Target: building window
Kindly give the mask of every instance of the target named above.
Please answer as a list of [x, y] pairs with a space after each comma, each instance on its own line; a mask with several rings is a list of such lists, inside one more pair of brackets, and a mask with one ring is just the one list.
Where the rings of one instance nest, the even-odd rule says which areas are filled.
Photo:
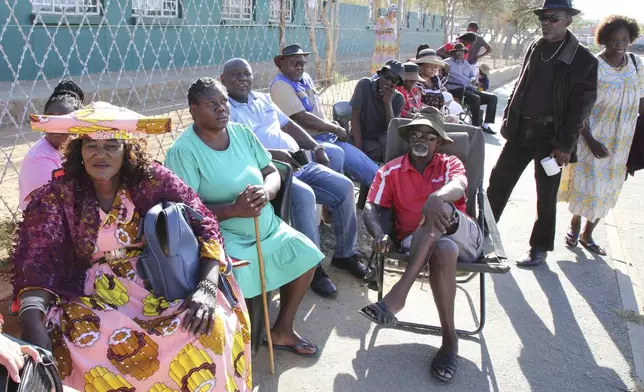
[[[273, 23], [280, 23], [280, 0], [270, 0], [269, 21]], [[285, 17], [286, 23], [292, 22], [293, 8], [293, 0], [283, 0], [285, 7]]]
[[178, 18], [179, 16], [179, 11], [178, 0], [132, 0], [132, 10], [134, 15], [141, 16], [154, 16]]
[[32, 0], [35, 13], [50, 14], [81, 15], [100, 15], [101, 9], [101, 5], [100, 0]]
[[223, 0], [222, 19], [230, 21], [249, 21], [253, 20], [253, 0]]

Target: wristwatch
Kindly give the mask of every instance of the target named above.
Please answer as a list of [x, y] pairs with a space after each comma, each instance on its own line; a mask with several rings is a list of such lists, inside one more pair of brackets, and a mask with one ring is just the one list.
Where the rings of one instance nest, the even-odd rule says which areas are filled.
[[322, 144], [318, 144], [312, 149], [312, 153], [315, 154], [318, 150], [323, 149], [321, 150], [325, 150], [325, 148]]

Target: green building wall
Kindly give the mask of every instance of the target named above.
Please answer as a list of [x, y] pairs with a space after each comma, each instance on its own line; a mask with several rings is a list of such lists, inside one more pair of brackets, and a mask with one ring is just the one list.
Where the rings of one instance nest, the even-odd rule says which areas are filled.
[[[278, 51], [279, 28], [268, 23], [268, 0], [255, 0], [255, 21], [244, 24], [228, 25], [221, 19], [218, 7], [209, 0], [209, 7], [199, 6], [201, 0], [184, 0], [179, 18], [163, 21], [132, 17], [130, 0], [103, 0], [104, 15], [84, 18], [69, 16], [61, 22], [58, 15], [42, 15], [34, 24], [30, 0], [14, 0], [16, 4], [12, 12], [5, 2], [0, 2], [0, 43], [4, 52], [0, 64], [0, 81], [31, 80], [107, 72], [154, 70], [160, 69], [180, 72], [183, 67], [218, 65], [230, 57], [243, 57], [252, 62], [269, 61]], [[338, 61], [349, 61], [353, 58], [369, 56], [373, 52], [375, 33], [369, 25], [369, 11], [367, 6], [341, 3], [339, 22], [341, 32], [337, 57]], [[425, 15], [426, 26], [418, 26], [417, 12], [409, 13], [409, 25], [400, 32], [401, 57], [413, 56], [416, 47], [423, 42], [437, 48], [443, 42], [442, 17], [438, 15]], [[303, 0], [294, 0], [294, 20], [286, 28], [286, 42], [298, 42], [309, 48], [309, 28], [306, 24]], [[317, 46], [323, 55], [326, 37], [323, 26], [315, 27]]]

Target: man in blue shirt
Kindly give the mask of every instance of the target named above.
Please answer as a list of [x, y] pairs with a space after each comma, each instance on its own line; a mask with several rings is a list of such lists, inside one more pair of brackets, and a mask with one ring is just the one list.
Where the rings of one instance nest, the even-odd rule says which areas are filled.
[[[294, 228], [303, 233], [319, 247], [320, 241], [316, 215], [316, 203], [329, 207], [333, 215], [333, 226], [336, 239], [334, 255], [331, 264], [338, 268], [346, 270], [359, 279], [363, 279], [368, 273], [368, 269], [358, 258], [356, 245], [358, 228], [353, 183], [345, 176], [329, 168], [329, 161], [324, 146], [315, 141], [305, 130], [288, 118], [271, 100], [267, 94], [252, 91], [253, 79], [252, 70], [248, 62], [242, 59], [233, 59], [226, 62], [221, 79], [228, 92], [230, 100], [230, 121], [249, 125], [264, 147], [271, 153], [273, 158], [291, 164], [296, 171], [292, 184], [291, 199], [292, 221]], [[311, 287], [314, 292], [324, 297], [334, 296], [337, 290], [320, 265], [316, 270]], [[293, 154], [301, 149], [310, 151], [315, 162], [308, 163], [302, 166], [293, 158]]]
[[[450, 49], [451, 58], [445, 61], [449, 67], [448, 79], [445, 86], [452, 95], [459, 98], [465, 97], [465, 101], [470, 108], [472, 115], [472, 123], [476, 126], [480, 126], [485, 132], [493, 134], [494, 133], [487, 124], [494, 123], [496, 112], [498, 98], [493, 94], [476, 90], [473, 83], [477, 81], [478, 75], [474, 71], [469, 62], [465, 60], [465, 55], [468, 51], [462, 43], [457, 43], [451, 51]], [[480, 117], [480, 105], [487, 105], [486, 111], [485, 122]]]

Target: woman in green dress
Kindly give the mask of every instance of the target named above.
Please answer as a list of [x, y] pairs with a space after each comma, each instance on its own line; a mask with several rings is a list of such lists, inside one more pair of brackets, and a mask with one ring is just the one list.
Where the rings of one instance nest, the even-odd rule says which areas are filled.
[[285, 349], [304, 356], [318, 356], [318, 347], [294, 331], [294, 317], [309, 286], [315, 267], [325, 257], [310, 240], [277, 217], [269, 201], [275, 197], [280, 187], [280, 177], [276, 168], [271, 162], [271, 156], [263, 147], [252, 131], [244, 125], [229, 122], [229, 108], [227, 91], [221, 83], [211, 78], [201, 78], [193, 83], [188, 92], [189, 107], [194, 123], [183, 131], [167, 152], [165, 165], [181, 178], [198, 193], [205, 204], [218, 218], [227, 254], [236, 259], [250, 261], [250, 265], [233, 271], [245, 298], [250, 298], [261, 294], [261, 288], [255, 234], [254, 217], [258, 217], [261, 242], [266, 273], [266, 287], [268, 291], [280, 288], [280, 308], [279, 315], [272, 329], [272, 340], [274, 348]]

